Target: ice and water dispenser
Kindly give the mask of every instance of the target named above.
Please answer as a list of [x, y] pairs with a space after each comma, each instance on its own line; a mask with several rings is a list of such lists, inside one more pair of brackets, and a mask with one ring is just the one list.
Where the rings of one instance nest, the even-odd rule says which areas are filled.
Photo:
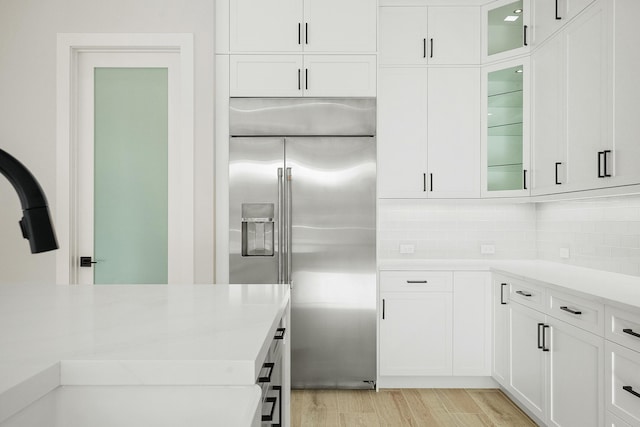
[[242, 203], [242, 256], [274, 256], [274, 203]]

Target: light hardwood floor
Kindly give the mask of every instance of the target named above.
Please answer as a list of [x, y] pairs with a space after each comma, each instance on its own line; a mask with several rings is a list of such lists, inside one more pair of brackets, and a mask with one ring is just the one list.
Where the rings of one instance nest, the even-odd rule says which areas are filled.
[[334, 426], [338, 427], [413, 426], [422, 426], [437, 427], [441, 426], [470, 427], [481, 426], [536, 427], [535, 423], [516, 407], [501, 391], [494, 389], [386, 389], [378, 392], [357, 390], [292, 390], [291, 409], [293, 427]]

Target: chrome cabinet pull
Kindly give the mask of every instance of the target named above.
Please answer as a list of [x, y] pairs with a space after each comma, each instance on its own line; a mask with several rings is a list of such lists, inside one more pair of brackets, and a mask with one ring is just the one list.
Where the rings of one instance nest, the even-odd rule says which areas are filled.
[[640, 338], [640, 334], [635, 332], [631, 329], [623, 329], [623, 332], [638, 338]]
[[581, 311], [577, 310], [573, 310], [566, 306], [561, 306], [560, 309], [564, 311], [568, 312], [575, 315], [581, 315], [582, 313]]
[[519, 290], [515, 292], [517, 293], [515, 294], [518, 294], [526, 297], [530, 297], [533, 295], [530, 293], [528, 293], [524, 291]]
[[285, 183], [286, 193], [287, 217], [287, 222], [286, 259], [287, 266], [286, 271], [286, 283], [292, 284], [292, 210], [292, 168], [287, 166], [286, 171]]

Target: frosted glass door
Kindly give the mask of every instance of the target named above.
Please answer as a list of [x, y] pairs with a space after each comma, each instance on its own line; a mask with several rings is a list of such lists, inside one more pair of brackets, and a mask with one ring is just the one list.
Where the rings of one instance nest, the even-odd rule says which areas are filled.
[[94, 257], [97, 262], [94, 266], [94, 284], [128, 283], [135, 284], [168, 282], [168, 70], [164, 68], [96, 68], [94, 78]]

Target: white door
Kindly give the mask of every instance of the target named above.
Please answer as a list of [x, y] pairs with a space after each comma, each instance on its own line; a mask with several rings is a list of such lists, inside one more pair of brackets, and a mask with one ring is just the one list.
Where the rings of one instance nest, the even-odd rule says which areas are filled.
[[377, 2], [369, 0], [304, 0], [304, 52], [376, 52]]
[[378, 197], [383, 198], [426, 198], [427, 182], [427, 96], [427, 70], [418, 68], [380, 68], [378, 108]]
[[303, 14], [302, 7], [302, 0], [234, 0], [229, 3], [230, 22], [230, 51], [235, 52], [297, 52], [302, 51], [303, 36], [302, 19]]
[[604, 421], [604, 339], [558, 320], [550, 319], [549, 353], [549, 425], [560, 427], [578, 426], [593, 427], [602, 425]]
[[512, 393], [539, 419], [545, 419], [546, 389], [546, 354], [543, 350], [544, 343], [543, 334], [549, 330], [544, 328], [545, 320], [545, 315], [539, 312], [515, 303], [510, 303], [510, 318], [511, 372], [510, 384]]
[[480, 194], [480, 134], [480, 68], [429, 68], [428, 73], [428, 109], [427, 129], [428, 173], [427, 198], [478, 198]]
[[532, 191], [534, 195], [554, 193], [565, 191], [567, 182], [565, 172], [567, 168], [565, 126], [565, 109], [564, 55], [563, 37], [555, 36], [546, 44], [534, 52], [531, 58], [532, 81], [533, 171], [533, 183]]
[[192, 230], [184, 228], [193, 222], [184, 219], [193, 215], [193, 206], [184, 202], [184, 183], [191, 179], [193, 160], [185, 156], [186, 141], [180, 142], [180, 54], [176, 52], [80, 52], [78, 59], [77, 90], [77, 223], [75, 227], [79, 255], [97, 263], [82, 267], [76, 264], [78, 284], [135, 283], [188, 283], [193, 280]]
[[382, 294], [383, 317], [380, 321], [380, 375], [452, 375], [452, 294], [435, 292], [426, 293]]
[[430, 7], [428, 13], [428, 36], [426, 46], [428, 60], [430, 64], [478, 64], [480, 60], [480, 35], [481, 29], [480, 10], [476, 7]]
[[416, 6], [418, 7], [380, 7], [379, 17], [380, 23], [379, 47], [380, 53], [379, 57], [381, 64], [413, 65], [418, 64], [427, 64], [428, 46], [427, 19], [427, 7]]

